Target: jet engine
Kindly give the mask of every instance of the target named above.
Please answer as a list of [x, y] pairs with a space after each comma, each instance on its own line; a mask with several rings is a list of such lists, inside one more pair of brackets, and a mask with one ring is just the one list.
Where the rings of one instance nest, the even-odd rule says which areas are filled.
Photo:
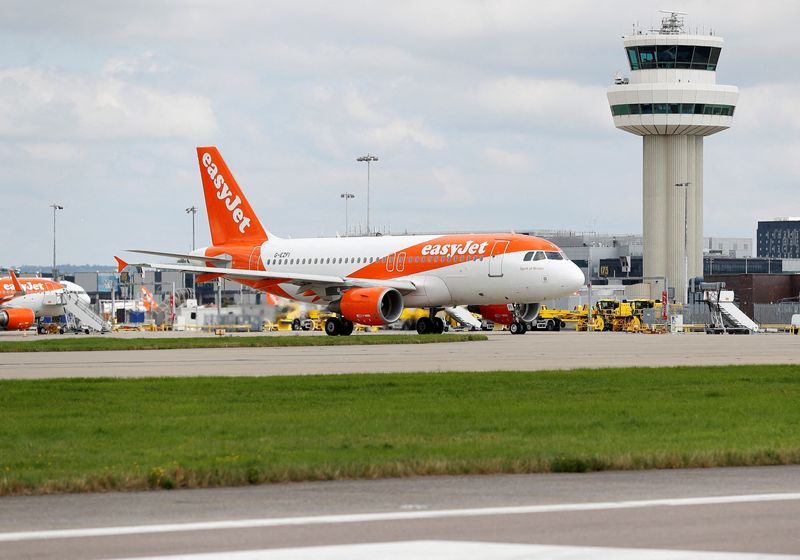
[[[529, 303], [527, 304], [502, 304], [478, 306], [477, 311], [484, 319], [500, 324], [509, 325], [517, 320], [528, 322], [532, 321], [537, 317], [541, 304], [539, 303]], [[469, 306], [472, 312], [473, 306]]]
[[35, 315], [33, 310], [28, 308], [8, 308], [4, 309], [0, 309], [0, 329], [5, 330], [25, 330], [32, 326], [35, 322]]
[[376, 326], [384, 325], [396, 321], [400, 316], [404, 307], [403, 298], [399, 291], [393, 288], [375, 287], [371, 288], [356, 288], [345, 291], [340, 300], [331, 304], [331, 309], [335, 312], [341, 313], [345, 318], [355, 323]]

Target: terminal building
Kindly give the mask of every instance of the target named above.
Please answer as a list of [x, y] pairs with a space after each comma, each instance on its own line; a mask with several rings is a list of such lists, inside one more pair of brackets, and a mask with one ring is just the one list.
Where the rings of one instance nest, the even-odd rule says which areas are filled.
[[771, 221], [759, 221], [757, 231], [757, 253], [759, 257], [782, 258], [800, 259], [800, 216], [790, 218], [777, 218]]

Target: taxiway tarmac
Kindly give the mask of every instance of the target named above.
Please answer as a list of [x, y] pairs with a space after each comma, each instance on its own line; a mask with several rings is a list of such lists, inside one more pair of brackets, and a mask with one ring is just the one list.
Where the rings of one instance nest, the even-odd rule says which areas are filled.
[[[383, 542], [382, 555], [420, 545], [439, 550], [432, 543], [447, 543], [441, 556], [431, 553], [427, 558], [452, 558], [471, 547], [491, 556], [501, 550], [486, 548], [491, 543], [515, 543], [521, 545], [558, 545], [574, 554], [568, 558], [620, 558], [620, 548], [659, 549], [649, 558], [700, 558], [698, 551], [800, 554], [797, 520], [800, 516], [800, 466], [776, 467], [457, 477], [436, 477], [388, 480], [285, 484], [230, 489], [3, 498], [0, 503], [0, 558], [113, 558], [206, 552], [224, 558], [237, 549], [262, 551], [246, 558], [327, 558], [368, 557], [354, 553], [353, 545]], [[292, 554], [268, 552], [293, 547], [321, 547]], [[555, 557], [552, 550], [549, 555], [519, 554], [513, 558]]]
[[[690, 365], [769, 364], [800, 364], [800, 337], [786, 334], [772, 334], [741, 336], [728, 335], [682, 334], [651, 335], [614, 333], [540, 332], [517, 336], [504, 332], [489, 333], [489, 341], [432, 344], [270, 348], [236, 348], [122, 351], [17, 353], [0, 353], [0, 379], [25, 379], [63, 377], [223, 376], [262, 376], [377, 372], [530, 370], [638, 366], [648, 367]], [[326, 336], [322, 334], [306, 334], [300, 336]]]

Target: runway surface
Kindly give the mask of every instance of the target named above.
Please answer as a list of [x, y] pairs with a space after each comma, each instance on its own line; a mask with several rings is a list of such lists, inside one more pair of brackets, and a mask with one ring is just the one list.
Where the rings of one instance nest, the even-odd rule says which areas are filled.
[[[226, 489], [0, 498], [0, 558], [183, 558], [194, 560], [245, 560], [379, 558], [477, 559], [604, 558], [698, 559], [702, 560], [800, 557], [800, 466], [505, 476], [447, 477], [289, 484]], [[0, 354], [0, 378], [27, 379], [55, 377], [326, 374], [346, 372], [520, 370], [636, 365], [644, 366], [769, 363], [800, 364], [800, 337], [785, 335], [730, 336], [686, 335], [642, 335], [560, 332], [513, 336], [507, 333], [491, 333], [487, 342], [408, 345]]]
[[127, 377], [213, 375], [226, 376], [255, 376], [416, 371], [477, 371], [567, 369], [590, 367], [762, 364], [775, 363], [800, 365], [800, 337], [783, 334], [751, 335], [747, 336], [691, 334], [650, 335], [615, 333], [539, 332], [518, 336], [503, 332], [489, 333], [489, 341], [446, 344], [263, 348], [29, 353], [0, 353], [0, 379], [23, 379], [66, 377]]
[[168, 555], [211, 554], [202, 558], [233, 558], [232, 551], [251, 551], [239, 558], [374, 558], [737, 558], [736, 553], [787, 554], [800, 559], [800, 466], [718, 469], [460, 477], [437, 477], [391, 480], [308, 483], [211, 490], [5, 498], [0, 501], [0, 558], [150, 558]]

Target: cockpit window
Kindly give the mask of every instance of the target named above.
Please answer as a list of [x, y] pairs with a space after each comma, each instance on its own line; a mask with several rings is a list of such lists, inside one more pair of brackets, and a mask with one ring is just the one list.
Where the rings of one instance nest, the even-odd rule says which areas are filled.
[[563, 260], [563, 257], [560, 252], [552, 251], [547, 251], [546, 254], [548, 259], [551, 260]]
[[546, 258], [544, 253], [541, 251], [536, 251], [536, 252], [533, 258], [534, 261], [544, 260]]
[[528, 262], [526, 261], [531, 261], [533, 257], [535, 252], [531, 251], [532, 252], [527, 252], [524, 257], [523, 261]]

